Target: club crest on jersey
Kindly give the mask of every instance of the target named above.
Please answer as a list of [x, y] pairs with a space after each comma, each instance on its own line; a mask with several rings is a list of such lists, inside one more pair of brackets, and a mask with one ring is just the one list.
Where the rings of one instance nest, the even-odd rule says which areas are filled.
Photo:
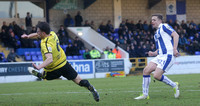
[[167, 29], [171, 31], [171, 32], [175, 31], [168, 25], [165, 25]]
[[50, 47], [48, 47], [48, 51], [51, 52], [52, 52], [52, 48]]

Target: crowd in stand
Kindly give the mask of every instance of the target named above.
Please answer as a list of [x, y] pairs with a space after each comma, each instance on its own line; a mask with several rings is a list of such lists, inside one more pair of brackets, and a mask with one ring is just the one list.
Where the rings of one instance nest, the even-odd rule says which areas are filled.
[[[117, 45], [123, 49], [129, 53], [129, 58], [136, 57], [148, 57], [148, 51], [155, 51], [154, 36], [154, 30], [151, 24], [151, 21], [148, 25], [147, 21], [142, 22], [142, 20], [140, 20], [136, 23], [127, 19], [123, 21], [116, 30], [111, 23], [112, 23], [109, 19], [105, 25], [102, 21], [97, 29], [93, 20], [89, 23], [86, 19], [83, 25], [83, 19], [80, 12], [78, 12], [74, 19], [68, 13], [63, 25], [61, 25], [57, 33], [58, 37], [60, 41], [60, 44], [64, 49], [67, 56], [82, 55], [84, 59], [94, 59], [101, 58], [102, 53], [99, 53], [94, 47], [90, 50], [84, 46], [84, 44], [77, 36], [73, 41], [69, 37], [66, 27], [73, 26], [89, 26], [98, 31], [100, 34], [116, 44], [116, 48], [112, 48], [106, 47], [103, 51], [103, 55], [105, 55], [109, 58], [120, 58], [121, 54], [118, 52]], [[9, 47], [14, 48], [15, 52], [19, 48], [33, 48], [40, 47], [35, 43], [40, 41], [36, 40], [25, 39], [21, 39], [21, 35], [25, 34], [36, 33], [36, 28], [32, 24], [30, 13], [27, 13], [27, 17], [25, 19], [26, 27], [26, 31], [24, 26], [20, 26], [14, 21], [8, 25], [4, 20], [0, 34], [0, 38], [3, 43], [5, 47]], [[179, 39], [179, 49], [183, 51], [193, 55], [196, 51], [200, 51], [200, 39], [199, 35], [200, 29], [200, 24], [198, 25], [191, 21], [187, 21], [187, 24], [183, 21], [180, 23], [176, 22], [172, 22], [171, 19], [168, 24], [174, 28], [180, 36]], [[84, 53], [80, 53], [83, 49]]]

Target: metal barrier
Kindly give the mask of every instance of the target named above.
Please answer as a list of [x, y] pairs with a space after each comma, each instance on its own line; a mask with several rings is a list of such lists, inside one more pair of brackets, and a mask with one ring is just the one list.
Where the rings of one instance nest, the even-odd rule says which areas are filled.
[[143, 69], [147, 64], [147, 58], [146, 57], [143, 57], [139, 58], [129, 58], [130, 62], [132, 63], [132, 67], [130, 71], [130, 72], [134, 72], [136, 70], [143, 70]]

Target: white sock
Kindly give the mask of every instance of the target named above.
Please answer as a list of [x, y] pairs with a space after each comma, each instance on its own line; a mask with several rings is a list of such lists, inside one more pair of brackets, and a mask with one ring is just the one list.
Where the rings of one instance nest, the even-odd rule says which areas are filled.
[[168, 85], [169, 85], [173, 88], [176, 87], [176, 83], [172, 81], [166, 76], [162, 75], [161, 80], [159, 80], [163, 82]]
[[149, 84], [150, 86], [151, 79], [150, 75], [143, 75], [143, 94], [147, 96], [148, 96], [149, 88]]

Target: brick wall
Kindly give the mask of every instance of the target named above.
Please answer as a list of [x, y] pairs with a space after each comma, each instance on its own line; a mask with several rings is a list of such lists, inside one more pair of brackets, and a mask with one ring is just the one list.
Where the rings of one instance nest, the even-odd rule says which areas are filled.
[[187, 6], [186, 11], [186, 16], [188, 21], [194, 20], [193, 21], [198, 24], [200, 23], [200, 0], [186, 0], [186, 8]]
[[[151, 15], [155, 13], [159, 13], [163, 14], [165, 20], [166, 18], [166, 0], [163, 0], [150, 9], [148, 9], [148, 0], [121, 0], [122, 10], [122, 19], [125, 19], [134, 20], [136, 24], [141, 18], [142, 22], [145, 20], [150, 21], [151, 17]], [[114, 21], [113, 14], [113, 0], [98, 0], [90, 6], [88, 8], [84, 10], [80, 10], [84, 20], [88, 20], [89, 22], [93, 20], [95, 23], [97, 28], [101, 22], [104, 21], [104, 24], [106, 24], [108, 19], [109, 20]], [[195, 23], [200, 23], [200, 0], [186, 0], [186, 6], [187, 20], [194, 20]], [[51, 26], [55, 29], [64, 23], [65, 14], [60, 10], [50, 10], [50, 16]], [[74, 18], [77, 12], [77, 10], [72, 10], [67, 12], [70, 14]]]

